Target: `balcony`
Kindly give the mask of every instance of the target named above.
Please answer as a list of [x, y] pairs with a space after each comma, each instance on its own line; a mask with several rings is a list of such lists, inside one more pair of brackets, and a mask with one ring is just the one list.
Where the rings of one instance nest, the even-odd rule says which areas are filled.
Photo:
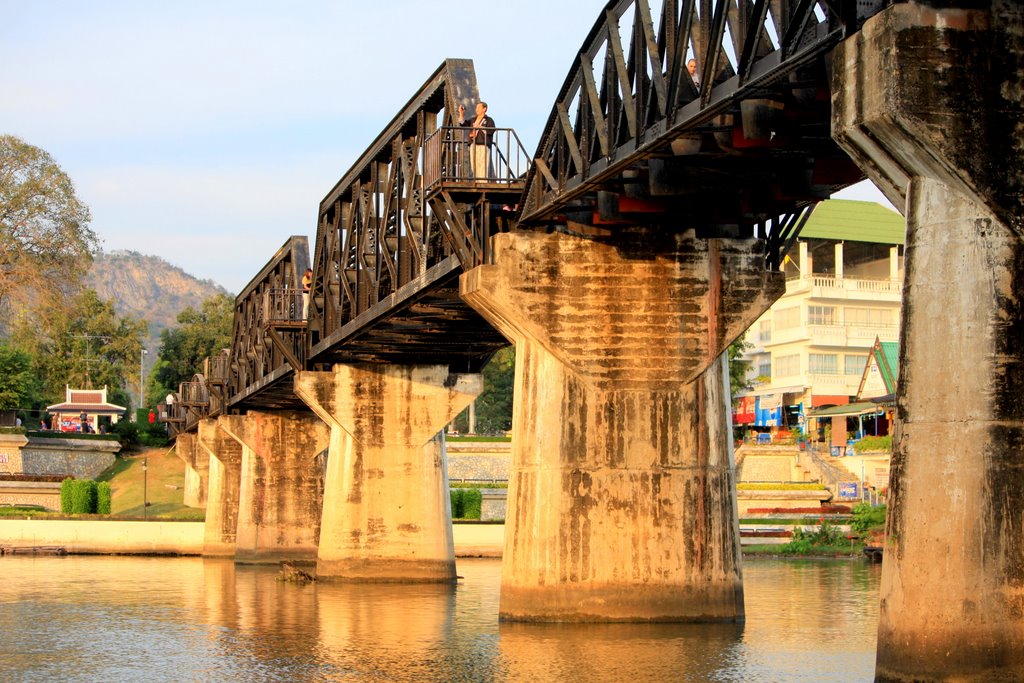
[[786, 287], [786, 296], [804, 294], [811, 298], [855, 300], [900, 302], [902, 297], [902, 282], [888, 279], [881, 280], [850, 278], [839, 278], [823, 275], [815, 275], [808, 277], [804, 277], [787, 280]]
[[475, 178], [472, 172], [470, 158], [469, 129], [465, 127], [442, 127], [430, 135], [425, 142], [423, 154], [423, 182], [428, 196], [441, 190], [481, 192], [486, 191], [492, 194], [508, 194], [508, 198], [517, 197], [525, 187], [525, 177], [530, 165], [530, 157], [512, 128], [491, 128], [492, 142], [488, 147], [488, 172], [486, 178]]

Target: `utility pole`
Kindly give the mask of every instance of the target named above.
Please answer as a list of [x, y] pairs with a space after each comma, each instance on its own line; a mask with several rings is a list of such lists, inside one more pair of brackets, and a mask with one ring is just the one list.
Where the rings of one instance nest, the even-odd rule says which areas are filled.
[[82, 339], [86, 340], [86, 349], [85, 358], [83, 362], [85, 366], [86, 389], [91, 389], [90, 363], [96, 362], [91, 357], [91, 340], [96, 339], [104, 340], [109, 342], [111, 337], [103, 335], [73, 335], [72, 339]]

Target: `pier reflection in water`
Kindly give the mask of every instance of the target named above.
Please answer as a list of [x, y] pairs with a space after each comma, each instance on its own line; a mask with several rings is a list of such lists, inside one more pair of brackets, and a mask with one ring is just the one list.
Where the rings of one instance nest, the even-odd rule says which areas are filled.
[[871, 681], [873, 674], [879, 567], [858, 561], [749, 561], [744, 569], [747, 621], [744, 625], [553, 625], [497, 623], [500, 560], [459, 560], [460, 585], [318, 584], [299, 586], [276, 581], [276, 569], [194, 558], [38, 557], [13, 556], [0, 559], [0, 628], [5, 635], [0, 654], [3, 681], [547, 681]]

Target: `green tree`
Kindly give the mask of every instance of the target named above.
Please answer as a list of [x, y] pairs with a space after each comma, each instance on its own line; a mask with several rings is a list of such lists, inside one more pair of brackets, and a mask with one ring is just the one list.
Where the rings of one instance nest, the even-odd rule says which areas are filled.
[[154, 402], [162, 399], [167, 393], [177, 391], [180, 383], [190, 380], [194, 374], [202, 372], [204, 359], [231, 345], [234, 308], [234, 299], [227, 294], [218, 294], [205, 300], [198, 312], [192, 307], [187, 308], [178, 315], [179, 327], [162, 331], [159, 358], [151, 373], [146, 395], [153, 397]]
[[27, 353], [11, 347], [5, 343], [0, 343], [0, 410], [11, 410], [29, 407], [30, 402], [36, 391], [35, 375], [32, 371], [32, 358]]
[[754, 346], [745, 340], [745, 335], [742, 335], [728, 347], [730, 390], [731, 402], [734, 408], [738, 403], [737, 393], [750, 388], [747, 378], [747, 375], [751, 362], [742, 358], [742, 354]]
[[40, 381], [42, 397], [51, 403], [63, 398], [66, 384], [82, 388], [108, 386], [108, 399], [114, 403], [129, 406], [130, 402], [126, 387], [137, 373], [141, 348], [148, 329], [145, 322], [117, 315], [112, 302], [101, 300], [93, 289], [83, 289], [72, 300], [62, 314], [34, 321], [28, 316], [17, 317], [11, 342], [33, 356], [33, 369]]
[[47, 152], [12, 135], [0, 135], [0, 311], [6, 312], [29, 306], [51, 303], [76, 291], [98, 248], [97, 236], [89, 227], [90, 215], [88, 207], [76, 197], [72, 181]]
[[[477, 399], [475, 408], [477, 432], [485, 434], [498, 434], [511, 429], [513, 402], [515, 366], [515, 350], [512, 345], [498, 351], [484, 367], [482, 372], [484, 387], [483, 391]], [[455, 419], [455, 427], [461, 432], [467, 432], [469, 428], [468, 408]]]

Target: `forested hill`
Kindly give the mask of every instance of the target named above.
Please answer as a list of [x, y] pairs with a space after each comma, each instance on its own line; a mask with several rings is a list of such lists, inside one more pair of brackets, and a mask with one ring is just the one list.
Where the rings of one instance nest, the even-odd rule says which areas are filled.
[[101, 299], [113, 300], [117, 313], [148, 321], [152, 337], [158, 337], [162, 329], [176, 326], [178, 314], [189, 306], [199, 310], [204, 299], [219, 293], [226, 293], [225, 289], [210, 280], [199, 280], [161, 258], [130, 251], [116, 251], [100, 254], [94, 261], [85, 283], [96, 291]]

